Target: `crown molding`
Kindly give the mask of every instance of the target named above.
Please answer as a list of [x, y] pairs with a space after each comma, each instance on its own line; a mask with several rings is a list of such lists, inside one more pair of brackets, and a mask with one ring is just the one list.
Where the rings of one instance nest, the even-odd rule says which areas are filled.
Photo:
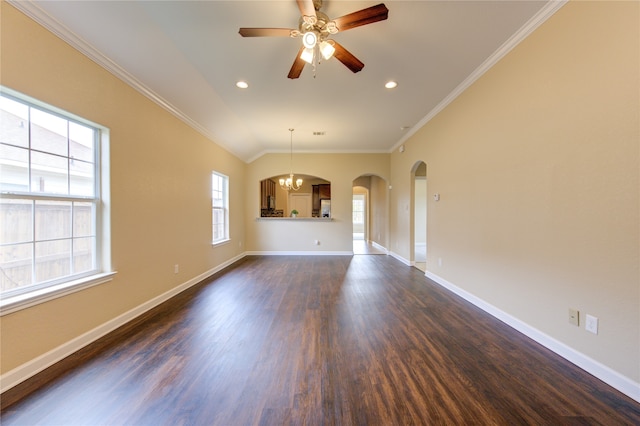
[[[215, 139], [211, 132], [145, 85], [134, 76], [98, 50], [63, 24], [51, 16], [30, 0], [6, 0], [7, 2], [64, 41], [94, 62], [124, 82], [186, 124], [213, 142]], [[224, 146], [219, 144], [234, 155], [238, 156]]]
[[[214, 135], [206, 128], [197, 122], [145, 85], [135, 77], [57, 20], [49, 15], [42, 9], [30, 0], [5, 0], [26, 15], [115, 76], [210, 140], [215, 141]], [[550, 17], [569, 1], [567, 0], [549, 0], [544, 7], [477, 68], [459, 85], [422, 119], [415, 125], [389, 150], [377, 151], [363, 151], [367, 153], [390, 153], [394, 151], [445, 108], [501, 59]], [[260, 152], [247, 159], [233, 151], [223, 144], [214, 142], [248, 164], [268, 153], [269, 150]]]
[[528, 21], [477, 68], [459, 85], [421, 120], [408, 131], [387, 153], [391, 153], [397, 149], [419, 130], [444, 109], [498, 62], [527, 37], [568, 2], [570, 0], [549, 0], [541, 10]]

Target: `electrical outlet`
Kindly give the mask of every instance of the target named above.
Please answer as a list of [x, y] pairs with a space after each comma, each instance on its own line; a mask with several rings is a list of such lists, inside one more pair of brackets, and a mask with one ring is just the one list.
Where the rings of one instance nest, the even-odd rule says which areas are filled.
[[179, 264], [175, 264], [174, 267], [174, 274], [178, 274], [179, 272]]
[[579, 326], [579, 311], [575, 309], [571, 308], [570, 307], [568, 311], [569, 313], [569, 323], [575, 325], [575, 326]]
[[590, 332], [596, 334], [598, 334], [598, 318], [587, 314], [586, 317], [585, 325], [585, 329]]

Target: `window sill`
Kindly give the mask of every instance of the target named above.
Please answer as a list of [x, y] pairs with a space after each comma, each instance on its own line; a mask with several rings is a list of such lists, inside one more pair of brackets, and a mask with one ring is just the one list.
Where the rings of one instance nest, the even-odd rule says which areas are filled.
[[228, 243], [232, 240], [228, 238], [227, 239], [216, 241], [211, 243], [213, 247], [223, 245]]
[[0, 299], [0, 316], [2, 316], [43, 303], [61, 297], [104, 283], [112, 280], [116, 272], [107, 272], [63, 283], [31, 292], [7, 298]]

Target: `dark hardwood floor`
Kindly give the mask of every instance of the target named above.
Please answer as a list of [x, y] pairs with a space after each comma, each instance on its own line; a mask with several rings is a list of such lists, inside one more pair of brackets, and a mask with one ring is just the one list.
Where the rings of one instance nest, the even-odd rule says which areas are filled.
[[428, 280], [421, 272], [387, 256], [285, 256], [249, 257], [181, 294], [3, 395], [3, 408], [0, 419], [3, 425], [264, 425], [301, 424], [316, 425], [382, 425], [437, 424], [546, 425], [581, 424], [611, 425], [640, 424], [640, 405], [463, 300]]

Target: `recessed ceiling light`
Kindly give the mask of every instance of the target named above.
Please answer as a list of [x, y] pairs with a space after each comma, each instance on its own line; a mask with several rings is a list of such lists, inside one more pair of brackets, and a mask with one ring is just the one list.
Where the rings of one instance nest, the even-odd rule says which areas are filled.
[[237, 87], [243, 89], [245, 89], [249, 87], [248, 83], [245, 81], [238, 81], [236, 84]]
[[393, 89], [393, 88], [397, 87], [397, 82], [393, 81], [387, 81], [389, 82], [385, 83], [385, 88], [389, 89]]

